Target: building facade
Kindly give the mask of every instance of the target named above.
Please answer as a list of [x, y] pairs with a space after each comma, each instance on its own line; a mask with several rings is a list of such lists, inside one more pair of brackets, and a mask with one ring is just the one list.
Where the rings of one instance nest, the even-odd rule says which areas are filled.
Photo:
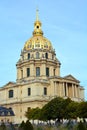
[[26, 120], [25, 115], [25, 111], [26, 113], [27, 109], [31, 107], [31, 108], [42, 107], [48, 102], [52, 99], [57, 96], [65, 98], [69, 97], [70, 98], [75, 101], [76, 101], [80, 102], [84, 100], [84, 89], [81, 85], [80, 87], [80, 81], [78, 80], [73, 76], [71, 74], [64, 77], [61, 77], [60, 74], [60, 70], [61, 64], [57, 57], [56, 58], [56, 53], [51, 43], [48, 39], [44, 37], [43, 32], [41, 28], [42, 24], [39, 19], [38, 17], [38, 13], [37, 11], [36, 18], [34, 25], [34, 30], [30, 39], [26, 41], [23, 48], [21, 52], [20, 58], [17, 63], [16, 65], [17, 69], [17, 78], [16, 82], [10, 82], [0, 88], [0, 105], [8, 108], [12, 108], [15, 114], [14, 118], [14, 122], [16, 123], [20, 123], [22, 120]]

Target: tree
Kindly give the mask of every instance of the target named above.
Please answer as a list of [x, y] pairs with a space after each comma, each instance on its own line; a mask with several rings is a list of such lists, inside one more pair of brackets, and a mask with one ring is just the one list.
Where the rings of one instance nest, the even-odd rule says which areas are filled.
[[23, 120], [22, 123], [20, 125], [19, 130], [33, 130], [33, 126], [32, 125], [29, 121], [28, 119], [26, 122], [26, 124]]
[[84, 123], [80, 121], [78, 124], [77, 129], [78, 130], [87, 130], [87, 129]]
[[0, 130], [6, 130], [6, 126], [5, 126], [4, 122], [2, 122], [0, 128]]
[[31, 120], [32, 118], [32, 109], [30, 107], [25, 113], [25, 118], [26, 116], [28, 120]]
[[24, 126], [25, 126], [25, 122], [23, 121], [22, 121], [19, 127], [19, 130], [23, 130]]
[[40, 113], [41, 109], [37, 107], [38, 108], [33, 108], [32, 111], [32, 118], [33, 120], [38, 119], [39, 119], [40, 115]]
[[77, 111], [78, 103], [73, 101], [71, 103], [70, 102], [66, 108], [65, 113], [66, 113], [65, 118], [68, 119], [76, 119], [77, 117]]
[[32, 125], [29, 121], [30, 120], [27, 120], [24, 126], [24, 129], [22, 130], [33, 130], [33, 126]]
[[63, 104], [64, 106], [64, 99], [60, 97], [57, 97], [53, 99], [47, 104], [42, 108], [42, 112], [41, 116], [42, 114], [42, 119], [45, 120], [49, 120], [54, 119], [52, 120], [58, 119], [59, 122], [61, 118], [62, 120], [63, 118], [64, 108]]
[[67, 106], [73, 101], [69, 98], [67, 98], [63, 100], [63, 105], [62, 103], [63, 107], [62, 109], [63, 111], [62, 110], [63, 118], [65, 118], [66, 120], [67, 110], [66, 112]]
[[29, 121], [30, 120], [32, 119], [33, 120], [41, 118], [40, 117], [40, 113], [41, 109], [37, 107], [38, 108], [34, 108], [30, 109], [32, 108], [28, 109], [28, 110], [25, 114], [25, 115]]
[[77, 116], [80, 118], [87, 118], [87, 101], [85, 102], [83, 102], [79, 103], [77, 110]]

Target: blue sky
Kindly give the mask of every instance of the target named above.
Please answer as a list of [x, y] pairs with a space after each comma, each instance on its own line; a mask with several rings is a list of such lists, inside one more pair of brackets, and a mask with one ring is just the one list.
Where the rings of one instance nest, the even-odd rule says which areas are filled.
[[23, 48], [25, 41], [31, 37], [32, 36], [32, 32], [34, 28], [34, 23], [36, 16], [36, 10], [38, 6], [39, 12], [39, 18], [42, 23], [42, 29], [44, 33], [44, 36], [48, 38], [52, 43], [52, 44], [55, 49], [57, 56], [61, 63], [61, 76], [65, 76], [66, 75], [71, 74], [76, 78], [81, 81], [81, 85], [85, 87], [85, 99], [87, 99], [87, 53], [87, 4], [87, 0], [53, 0], [55, 1], [47, 0], [2, 0], [4, 1], [0, 1], [0, 86], [4, 85], [10, 81], [16, 81], [16, 64], [20, 56], [21, 49]]

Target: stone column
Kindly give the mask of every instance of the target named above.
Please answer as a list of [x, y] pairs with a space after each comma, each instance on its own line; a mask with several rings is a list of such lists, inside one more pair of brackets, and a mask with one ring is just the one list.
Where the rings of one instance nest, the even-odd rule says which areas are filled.
[[64, 81], [62, 85], [63, 90], [62, 93], [63, 91], [62, 95], [65, 96], [65, 92], [64, 85]]
[[68, 96], [68, 88], [67, 83], [65, 83], [66, 91], [66, 96]]
[[75, 83], [75, 95], [77, 98], [77, 88]]
[[78, 88], [78, 98], [80, 98], [80, 94], [79, 85]]
[[59, 91], [59, 96], [62, 96], [62, 91], [61, 84], [60, 81], [58, 85], [59, 89], [58, 88]]
[[75, 95], [74, 92], [74, 85], [72, 83], [72, 95], [73, 99]]
[[77, 85], [77, 96], [79, 99], [79, 89]]

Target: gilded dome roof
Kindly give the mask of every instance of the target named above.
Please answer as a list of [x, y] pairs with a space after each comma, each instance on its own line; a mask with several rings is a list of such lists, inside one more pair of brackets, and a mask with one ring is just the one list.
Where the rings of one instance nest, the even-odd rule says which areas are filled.
[[43, 49], [52, 50], [53, 49], [50, 41], [48, 40], [46, 40], [48, 39], [42, 36], [33, 36], [33, 37], [26, 41], [26, 42], [24, 46], [24, 50], [38, 49]]
[[41, 25], [42, 25], [38, 18], [38, 12], [37, 10], [36, 20], [34, 24], [34, 27], [33, 36], [25, 42], [24, 49], [22, 49], [26, 51], [29, 50], [36, 49], [40, 49], [53, 50], [52, 44], [51, 43], [48, 39], [43, 36], [43, 31], [41, 29]]

